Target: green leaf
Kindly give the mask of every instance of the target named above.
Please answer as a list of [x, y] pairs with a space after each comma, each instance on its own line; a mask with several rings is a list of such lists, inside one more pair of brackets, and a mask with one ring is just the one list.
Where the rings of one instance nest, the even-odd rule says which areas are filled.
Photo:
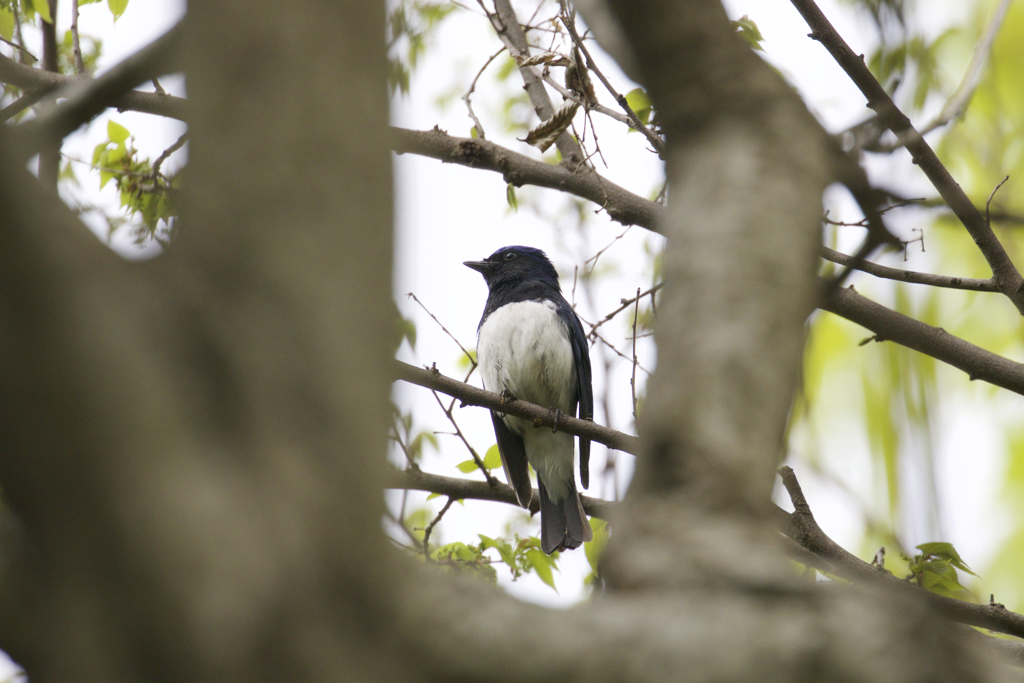
[[48, 0], [31, 0], [32, 7], [46, 23], [53, 23], [52, 16], [51, 18]]
[[506, 199], [508, 204], [516, 213], [518, 209], [518, 204], [515, 187], [512, 183], [508, 183], [506, 190]]
[[467, 474], [472, 472], [478, 468], [476, 463], [474, 459], [470, 459], [461, 462], [457, 464], [457, 468], [462, 472]]
[[502, 561], [510, 567], [514, 569], [515, 565], [515, 557], [511, 545], [503, 539], [493, 539], [481, 534], [477, 534], [481, 540], [481, 544], [484, 549], [494, 548], [498, 551]]
[[763, 51], [759, 44], [764, 40], [755, 22], [745, 15], [741, 19], [734, 21], [730, 21], [730, 24], [736, 31], [748, 44], [753, 49], [759, 51]]
[[478, 127], [475, 126], [471, 127], [470, 134], [471, 138], [475, 138], [474, 139], [479, 137], [479, 133], [477, 128]]
[[499, 449], [497, 444], [493, 444], [487, 451], [483, 461], [485, 468], [489, 470], [501, 467], [501, 462]]
[[4, 7], [0, 7], [0, 37], [2, 37], [6, 40], [10, 40], [13, 38], [14, 26], [15, 25], [13, 12], [8, 8]]
[[109, 181], [114, 178], [114, 174], [108, 171], [104, 171], [100, 170], [100, 189], [102, 190]]
[[457, 362], [458, 367], [464, 370], [469, 368], [473, 364], [477, 362], [476, 353], [475, 349], [467, 349], [467, 353], [461, 354]]
[[536, 549], [531, 549], [526, 551], [525, 556], [527, 561], [532, 567], [542, 581], [558, 593], [557, 589], [554, 582], [552, 570], [554, 562], [553, 558]]
[[977, 577], [978, 575], [969, 568], [951, 543], [940, 542], [924, 543], [915, 547], [926, 556], [933, 556], [949, 560], [952, 566], [965, 572]]
[[123, 160], [126, 155], [126, 149], [123, 144], [116, 147], [100, 154], [100, 156], [103, 161], [103, 165], [109, 168]]
[[110, 142], [105, 142], [97, 145], [94, 149], [92, 160], [92, 165], [99, 165], [99, 162], [101, 155], [106, 149], [109, 143]]
[[432, 494], [428, 495], [426, 499], [428, 501], [439, 497], [443, 494], [437, 493], [430, 493]]
[[112, 120], [108, 120], [108, 136], [111, 141], [118, 144], [122, 144], [126, 141], [130, 134], [129, 130]]
[[603, 552], [609, 538], [608, 525], [606, 521], [601, 519], [591, 518], [590, 523], [593, 534], [593, 540], [584, 544], [585, 554], [592, 571], [596, 574], [598, 571], [598, 563], [600, 556]]
[[112, 14], [115, 22], [126, 10], [129, 0], [108, 0], [108, 7]]
[[627, 103], [645, 125], [649, 122], [649, 119], [652, 108], [652, 104], [650, 98], [643, 89], [638, 87], [625, 95]]

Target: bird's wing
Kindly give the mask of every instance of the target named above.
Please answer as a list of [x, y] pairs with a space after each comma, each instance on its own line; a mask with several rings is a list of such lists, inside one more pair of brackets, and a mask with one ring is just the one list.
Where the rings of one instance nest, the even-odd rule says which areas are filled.
[[518, 502], [524, 508], [529, 508], [532, 496], [532, 487], [529, 475], [527, 459], [523, 440], [509, 429], [502, 418], [492, 410], [491, 415], [500, 455], [507, 482], [515, 490]]
[[[593, 400], [592, 377], [588, 343], [579, 318], [566, 302], [564, 306], [559, 306], [559, 315], [564, 321], [568, 328], [577, 380], [578, 410], [577, 414], [580, 419], [593, 420]], [[581, 483], [584, 489], [589, 488], [589, 470], [590, 440], [579, 436], [580, 454], [580, 475]]]

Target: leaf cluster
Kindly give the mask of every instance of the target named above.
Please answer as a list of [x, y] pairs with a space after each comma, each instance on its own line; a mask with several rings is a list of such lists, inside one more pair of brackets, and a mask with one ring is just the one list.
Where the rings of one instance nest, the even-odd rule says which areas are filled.
[[177, 176], [169, 178], [156, 170], [148, 158], [142, 158], [138, 152], [130, 143], [130, 130], [110, 119], [108, 123], [108, 139], [95, 146], [91, 163], [100, 172], [100, 190], [113, 180], [120, 193], [120, 204], [130, 216], [139, 215], [142, 221], [141, 229], [135, 235], [137, 243], [153, 238], [163, 242], [170, 239], [176, 211], [172, 202], [172, 193], [178, 186]]
[[978, 577], [962, 559], [951, 543], [939, 542], [932, 542], [916, 546], [920, 552], [906, 559], [911, 573], [907, 578], [928, 591], [956, 599], [976, 601], [977, 596], [959, 583], [957, 569], [973, 576]]

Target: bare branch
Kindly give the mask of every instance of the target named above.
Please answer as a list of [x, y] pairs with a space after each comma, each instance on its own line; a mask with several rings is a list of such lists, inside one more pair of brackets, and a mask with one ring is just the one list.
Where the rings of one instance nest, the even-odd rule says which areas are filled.
[[444, 325], [416, 296], [413, 292], [408, 292], [407, 296], [416, 302], [440, 327], [445, 334], [454, 341], [469, 361], [473, 369], [477, 366], [477, 362], [472, 355], [462, 344]]
[[996, 606], [975, 604], [931, 593], [897, 578], [890, 573], [872, 566], [849, 553], [825, 534], [817, 524], [792, 469], [785, 466], [779, 469], [779, 473], [796, 510], [790, 515], [780, 510], [775, 513], [776, 522], [782, 524], [785, 519], [783, 515], [789, 518], [789, 527], [784, 533], [804, 548], [835, 567], [835, 574], [847, 579], [876, 586], [883, 585], [899, 591], [907, 591], [928, 603], [947, 619], [1024, 638], [1024, 616]]
[[[654, 294], [662, 288], [664, 284], [660, 283], [641, 293], [638, 297], [620, 300], [620, 307], [606, 315], [603, 319], [592, 325], [591, 335], [597, 330], [596, 329], [611, 320], [619, 313], [625, 310], [636, 301], [645, 296]], [[652, 307], [655, 298], [652, 297]]]
[[1020, 313], [1024, 314], [1024, 281], [1005, 250], [983, 217], [949, 173], [929, 145], [914, 128], [908, 117], [898, 109], [888, 94], [870, 71], [861, 56], [854, 53], [812, 0], [791, 0], [812, 30], [810, 37], [820, 42], [830, 53], [866, 97], [868, 106], [876, 111], [881, 121], [905, 144], [915, 163], [922, 169], [973, 238], [991, 268], [1000, 291], [1011, 300]]
[[183, 22], [179, 22], [176, 26], [148, 45], [127, 58], [96, 79], [76, 78], [60, 91], [50, 94], [55, 98], [64, 98], [63, 103], [43, 110], [36, 118], [21, 125], [19, 131], [23, 139], [22, 153], [35, 151], [47, 141], [61, 140], [80, 126], [101, 113], [108, 107], [116, 104], [138, 84], [174, 69], [173, 61], [183, 34]]
[[862, 261], [854, 266], [854, 257], [823, 246], [819, 250], [820, 256], [829, 261], [846, 266], [850, 266], [857, 270], [882, 278], [909, 283], [972, 291], [995, 292], [1000, 291], [994, 279], [962, 278], [910, 271], [889, 267], [866, 261]]
[[615, 449], [634, 454], [639, 453], [639, 442], [638, 438], [592, 422], [565, 415], [559, 415], [556, 426], [553, 412], [548, 408], [517, 399], [512, 401], [503, 400], [499, 394], [481, 389], [445, 376], [436, 370], [419, 368], [395, 360], [396, 378], [414, 384], [444, 393], [459, 399], [463, 405], [481, 406], [502, 413], [530, 420], [537, 427], [551, 427], [563, 432], [589, 439]]
[[665, 207], [637, 195], [603, 178], [590, 169], [577, 173], [564, 166], [548, 164], [531, 158], [485, 140], [453, 137], [436, 128], [430, 131], [415, 131], [393, 127], [392, 149], [398, 153], [413, 153], [438, 159], [442, 161], [501, 173], [505, 182], [517, 186], [534, 185], [566, 192], [594, 202], [607, 212], [610, 218], [624, 225], [637, 225], [654, 231], [658, 230], [658, 221]]
[[[515, 492], [511, 487], [498, 481], [493, 487], [484, 481], [472, 480], [456, 477], [448, 477], [411, 469], [400, 470], [389, 467], [385, 484], [386, 488], [420, 490], [440, 494], [456, 500], [468, 499], [500, 502], [519, 507]], [[615, 503], [580, 494], [584, 510], [589, 516], [606, 520]], [[539, 492], [535, 489], [532, 496], [529, 510], [533, 515], [539, 511]]]
[[506, 48], [502, 48], [491, 56], [478, 71], [465, 95], [461, 98], [465, 103], [467, 107], [469, 116], [474, 123], [478, 136], [483, 139], [487, 138], [482, 124], [477, 117], [473, 109], [471, 101], [471, 97], [475, 90], [478, 81], [480, 77], [487, 68]]
[[85, 71], [80, 42], [79, 27], [79, 0], [72, 0], [72, 8], [71, 29], [76, 74], [83, 75]]
[[599, 79], [626, 114], [632, 128], [642, 133], [658, 153], [659, 157], [664, 158], [665, 150], [665, 142], [650, 130], [639, 118], [628, 103], [624, 95], [618, 93], [597, 66], [585, 44], [576, 31], [575, 23], [570, 13], [563, 6], [561, 18], [573, 42], [579, 49], [585, 57], [587, 66]]
[[178, 140], [165, 150], [157, 159], [153, 164], [152, 175], [159, 175], [162, 164], [175, 152], [183, 147], [188, 140], [188, 131], [179, 137]]
[[1009, 175], [1008, 175], [999, 183], [998, 183], [991, 193], [986, 203], [985, 210], [985, 217], [986, 221], [990, 226], [991, 222], [990, 206], [994, 197], [998, 191], [1009, 179]]
[[[633, 127], [629, 118], [619, 112], [598, 103], [590, 108], [615, 120], [628, 126]], [[543, 75], [543, 81], [553, 88], [564, 98], [579, 101], [578, 97], [549, 75]]]
[[[509, 0], [494, 0], [495, 13], [486, 12], [499, 37], [517, 62], [528, 59], [530, 55], [529, 44]], [[555, 109], [545, 88], [539, 72], [532, 66], [520, 66], [519, 70], [524, 80], [524, 86], [541, 121], [546, 121], [554, 115]], [[565, 162], [575, 165], [581, 164], [585, 157], [578, 144], [568, 132], [564, 132], [559, 137], [556, 144]]]
[[[0, 82], [9, 83], [26, 91], [22, 98], [0, 111], [0, 122], [8, 120], [47, 96], [63, 97], [52, 92], [65, 87], [73, 89], [66, 95], [86, 99], [78, 101], [80, 105], [99, 105], [100, 101], [93, 102], [87, 101], [93, 96], [103, 99], [99, 93], [109, 90], [115, 91], [110, 100], [102, 103], [102, 107], [113, 106], [120, 111], [130, 110], [186, 121], [188, 103], [184, 98], [132, 90], [123, 93], [124, 88], [119, 86], [111, 87], [109, 81], [99, 86], [91, 85], [109, 77], [106, 73], [99, 80], [83, 75], [70, 76], [22, 65], [0, 54]], [[26, 135], [18, 138], [23, 156], [32, 154], [37, 143], [32, 138], [38, 139], [42, 132], [43, 122], [37, 119], [21, 125], [18, 130]], [[50, 110], [57, 130], [72, 125], [75, 118], [85, 115], [83, 111], [74, 112], [67, 109], [67, 102]], [[114, 67], [109, 74], [120, 67]]]
[[424, 536], [422, 542], [423, 554], [429, 557], [429, 540], [432, 532], [435, 527], [441, 520], [446, 513], [456, 501], [457, 499], [449, 497], [446, 503], [433, 519], [424, 529]]
[[636, 349], [636, 333], [639, 309], [639, 303], [641, 296], [641, 291], [638, 287], [635, 299], [634, 319], [632, 325], [632, 372], [630, 381], [632, 396], [632, 403], [634, 424], [637, 425], [637, 408], [636, 385], [636, 371], [638, 363]]
[[875, 332], [877, 341], [892, 341], [930, 356], [966, 372], [971, 380], [981, 380], [1017, 393], [1024, 395], [1024, 365], [1007, 359], [952, 335], [941, 328], [931, 326], [889, 309], [862, 296], [851, 287], [837, 289], [822, 303], [821, 308], [836, 314]]
[[0, 35], [0, 42], [7, 44], [14, 48], [18, 50], [30, 58], [32, 62], [38, 62], [39, 60], [30, 52], [20, 44], [2, 37]]

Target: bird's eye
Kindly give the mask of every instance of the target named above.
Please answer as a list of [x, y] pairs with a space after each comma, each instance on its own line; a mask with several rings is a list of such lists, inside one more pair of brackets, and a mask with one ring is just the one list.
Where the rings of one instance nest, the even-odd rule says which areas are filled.
[[508, 261], [512, 260], [516, 258], [516, 253], [514, 252], [507, 252], [504, 256], [504, 260]]

